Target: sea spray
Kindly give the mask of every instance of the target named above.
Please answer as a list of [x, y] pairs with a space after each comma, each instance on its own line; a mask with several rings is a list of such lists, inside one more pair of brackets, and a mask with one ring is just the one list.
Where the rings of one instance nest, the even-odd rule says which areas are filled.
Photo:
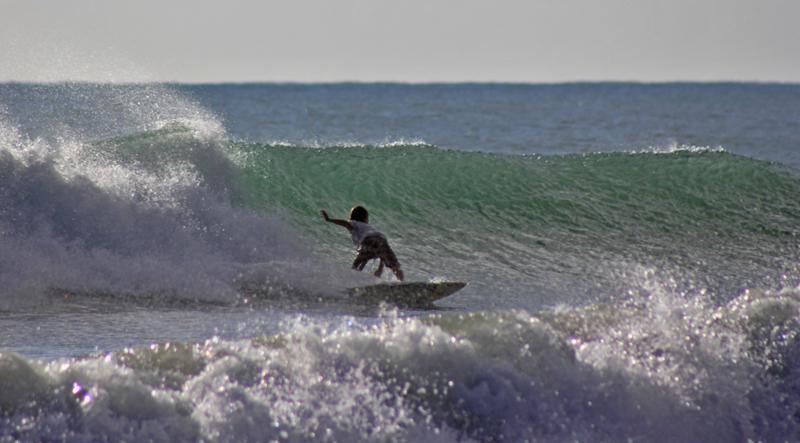
[[[293, 262], [295, 270], [283, 279], [270, 274], [271, 280], [292, 280], [294, 286], [323, 280], [312, 275], [317, 269], [324, 273], [325, 264], [313, 262], [308, 246], [280, 217], [235, 206], [236, 177], [239, 170], [235, 151], [229, 149], [220, 125], [212, 116], [166, 89], [154, 86], [132, 87], [65, 85], [57, 89], [32, 90], [33, 95], [44, 94], [59, 106], [75, 109], [76, 120], [67, 119], [63, 125], [51, 120], [35, 139], [23, 134], [34, 129], [15, 124], [8, 113], [0, 124], [0, 176], [3, 182], [0, 203], [2, 293], [0, 307], [5, 310], [42, 304], [54, 289], [57, 293], [115, 296], [138, 296], [235, 302], [241, 294], [238, 285], [242, 265], [260, 264], [267, 274], [272, 260], [280, 261], [282, 269]], [[130, 131], [131, 127], [146, 131], [133, 136], [93, 139]], [[96, 119], [94, 104], [110, 107]], [[84, 110], [93, 116], [89, 120], [78, 118]]]
[[[628, 305], [547, 311], [537, 315], [513, 311], [403, 318], [392, 312], [377, 322], [346, 317], [330, 323], [299, 316], [283, 325], [287, 333], [237, 341], [214, 339], [201, 343], [165, 343], [78, 359], [57, 360], [44, 365], [7, 353], [0, 357], [3, 380], [25, 396], [4, 396], [3, 436], [26, 439], [64, 438], [81, 441], [106, 436], [127, 439], [249, 441], [287, 440], [292, 441], [403, 441], [412, 436], [423, 441], [556, 441], [573, 440], [616, 441], [634, 438], [645, 441], [698, 441], [773, 440], [799, 434], [799, 422], [786, 416], [798, 407], [791, 355], [796, 355], [797, 337], [774, 336], [765, 343], [756, 331], [776, 327], [788, 333], [798, 317], [797, 304], [784, 317], [754, 326], [748, 318], [768, 318], [770, 301], [795, 297], [786, 293], [750, 296], [719, 308], [681, 299], [678, 293], [654, 292], [648, 300]], [[763, 346], [781, 348], [786, 370], [777, 370], [763, 361]], [[594, 328], [590, 335], [574, 326], [585, 322]], [[24, 371], [25, 378], [14, 378], [9, 371]]]

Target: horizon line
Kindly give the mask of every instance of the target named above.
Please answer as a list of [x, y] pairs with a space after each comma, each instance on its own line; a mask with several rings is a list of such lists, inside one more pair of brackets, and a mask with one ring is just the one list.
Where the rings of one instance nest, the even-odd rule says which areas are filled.
[[420, 86], [475, 85], [533, 86], [538, 85], [601, 85], [622, 84], [655, 85], [693, 84], [720, 85], [725, 84], [784, 85], [789, 86], [800, 85], [800, 80], [794, 81], [772, 80], [619, 80], [575, 80], [553, 81], [504, 81], [500, 80], [462, 81], [413, 81], [391, 80], [340, 80], [318, 81], [270, 80], [218, 81], [187, 81], [165, 80], [125, 81], [65, 80], [43, 80], [31, 81], [10, 79], [0, 80], [0, 84], [51, 85], [106, 85], [127, 86], [160, 85], [197, 86], [233, 85], [309, 85], [397, 85]]

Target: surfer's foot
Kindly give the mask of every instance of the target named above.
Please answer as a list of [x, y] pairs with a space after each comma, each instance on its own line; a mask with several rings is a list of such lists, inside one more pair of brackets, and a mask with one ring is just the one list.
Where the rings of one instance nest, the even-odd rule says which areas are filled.
[[404, 275], [402, 270], [398, 269], [394, 270], [395, 277], [400, 281], [403, 281], [404, 279]]

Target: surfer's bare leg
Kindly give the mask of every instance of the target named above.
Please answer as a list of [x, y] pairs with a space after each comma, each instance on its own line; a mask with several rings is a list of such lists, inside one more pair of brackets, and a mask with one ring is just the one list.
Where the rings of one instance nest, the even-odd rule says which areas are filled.
[[364, 259], [360, 257], [357, 257], [355, 261], [353, 262], [352, 269], [359, 270], [357, 271], [362, 271], [369, 260], [370, 259]]

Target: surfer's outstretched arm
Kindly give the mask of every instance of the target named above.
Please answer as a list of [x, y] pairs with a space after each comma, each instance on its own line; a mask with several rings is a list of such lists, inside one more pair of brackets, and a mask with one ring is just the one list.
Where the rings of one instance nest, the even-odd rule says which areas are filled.
[[320, 213], [324, 220], [328, 222], [336, 224], [340, 226], [344, 227], [350, 231], [354, 230], [353, 229], [352, 225], [347, 221], [346, 220], [330, 218], [325, 210], [321, 210]]

